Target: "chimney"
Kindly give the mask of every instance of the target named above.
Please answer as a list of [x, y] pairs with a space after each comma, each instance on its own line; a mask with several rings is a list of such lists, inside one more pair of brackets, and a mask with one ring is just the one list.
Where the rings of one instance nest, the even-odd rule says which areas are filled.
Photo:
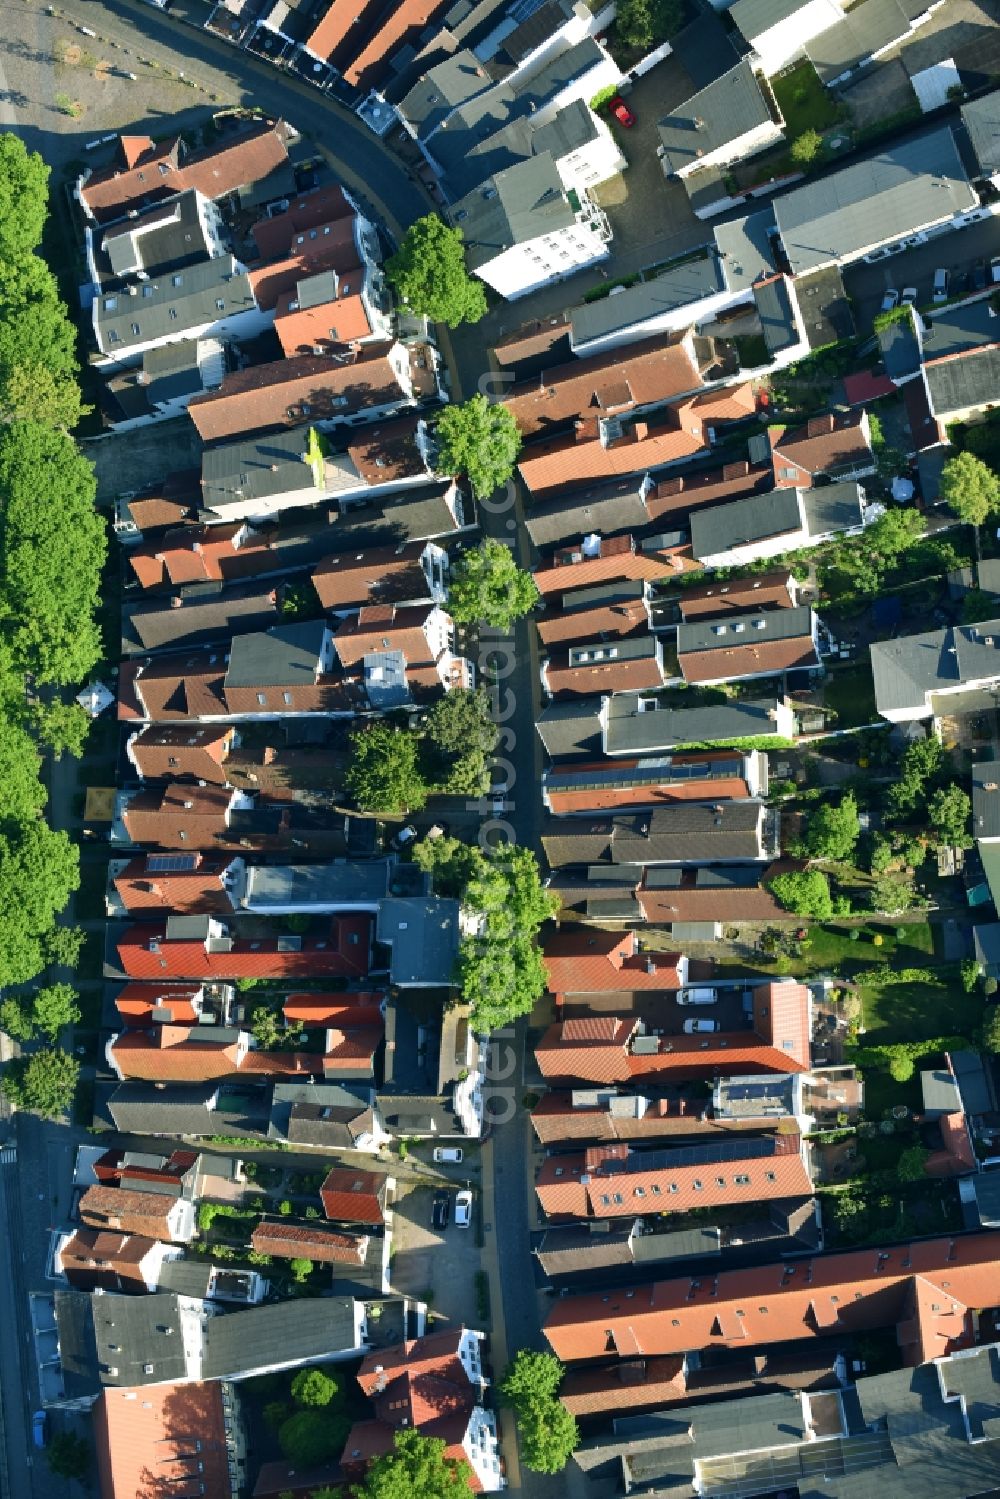
[[170, 606], [173, 609], [177, 609], [182, 607], [183, 601], [180, 596], [175, 595], [171, 597]]
[[262, 756], [262, 765], [269, 766], [273, 764], [277, 757], [277, 749], [273, 746], [269, 745], [264, 748]]

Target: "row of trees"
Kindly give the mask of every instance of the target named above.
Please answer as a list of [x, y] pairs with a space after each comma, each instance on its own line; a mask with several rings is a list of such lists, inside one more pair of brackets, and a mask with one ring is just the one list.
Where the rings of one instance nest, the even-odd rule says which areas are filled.
[[[49, 266], [37, 255], [48, 211], [48, 167], [14, 135], [0, 137], [0, 474], [0, 989], [27, 985], [50, 964], [75, 964], [82, 948], [82, 932], [58, 926], [57, 917], [79, 883], [78, 850], [66, 833], [52, 830], [42, 817], [47, 798], [41, 778], [42, 751], [81, 753], [90, 719], [71, 696], [102, 656], [96, 616], [106, 545], [105, 525], [95, 510], [96, 484], [92, 468], [68, 434], [82, 414], [75, 330]], [[17, 1104], [52, 1116], [61, 1113], [72, 1098], [79, 1066], [74, 1058], [48, 1045], [7, 1065], [2, 1081], [4, 1093]], [[0, 1025], [18, 1040], [56, 1041], [61, 1027], [79, 1016], [76, 995], [66, 985], [58, 985], [3, 1002]]]
[[529, 1013], [546, 988], [546, 973], [537, 940], [541, 926], [558, 912], [558, 899], [542, 886], [536, 858], [528, 848], [504, 845], [488, 852], [452, 837], [442, 837], [416, 845], [413, 860], [431, 876], [436, 893], [460, 898], [467, 911], [478, 919], [476, 932], [462, 938], [459, 955], [459, 983], [464, 1001], [470, 1005], [472, 1022], [476, 1030], [486, 1034], [504, 1027], [521, 1015]]

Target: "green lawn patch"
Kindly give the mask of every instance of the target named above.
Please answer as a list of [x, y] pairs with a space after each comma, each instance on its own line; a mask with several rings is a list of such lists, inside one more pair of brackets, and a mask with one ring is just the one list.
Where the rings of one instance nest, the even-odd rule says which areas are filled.
[[855, 728], [875, 722], [877, 718], [873, 677], [870, 663], [867, 657], [842, 668], [834, 667], [830, 669], [822, 684], [824, 706], [836, 713], [835, 728]]
[[978, 993], [965, 993], [954, 966], [949, 964], [932, 983], [901, 984], [861, 988], [866, 1044], [879, 1045], [961, 1034], [974, 1041], [981, 1029], [984, 1001]]
[[771, 88], [785, 122], [787, 139], [793, 140], [810, 128], [822, 132], [837, 122], [838, 110], [830, 95], [821, 82], [813, 65], [805, 60], [782, 77], [771, 80]]

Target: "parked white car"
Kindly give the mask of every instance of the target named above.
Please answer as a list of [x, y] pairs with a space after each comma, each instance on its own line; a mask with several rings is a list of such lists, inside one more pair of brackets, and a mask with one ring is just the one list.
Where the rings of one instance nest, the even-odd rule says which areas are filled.
[[683, 1005], [698, 1004], [712, 1004], [718, 1000], [718, 991], [714, 988], [697, 987], [681, 990], [678, 994], [677, 999], [678, 1003]]
[[459, 1228], [469, 1228], [471, 1221], [472, 1194], [470, 1190], [464, 1189], [455, 1194], [455, 1226]]
[[463, 1158], [463, 1152], [461, 1148], [452, 1148], [436, 1147], [433, 1152], [433, 1160], [437, 1163], [457, 1164], [462, 1162]]
[[720, 1030], [720, 1023], [714, 1020], [691, 1017], [683, 1022], [683, 1033], [690, 1034], [712, 1033]]

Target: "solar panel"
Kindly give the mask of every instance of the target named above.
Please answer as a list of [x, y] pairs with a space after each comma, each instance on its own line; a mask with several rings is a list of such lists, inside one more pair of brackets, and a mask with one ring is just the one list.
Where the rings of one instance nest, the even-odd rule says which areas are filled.
[[161, 854], [147, 856], [147, 872], [169, 872], [191, 870], [197, 867], [198, 855], [193, 853]]

